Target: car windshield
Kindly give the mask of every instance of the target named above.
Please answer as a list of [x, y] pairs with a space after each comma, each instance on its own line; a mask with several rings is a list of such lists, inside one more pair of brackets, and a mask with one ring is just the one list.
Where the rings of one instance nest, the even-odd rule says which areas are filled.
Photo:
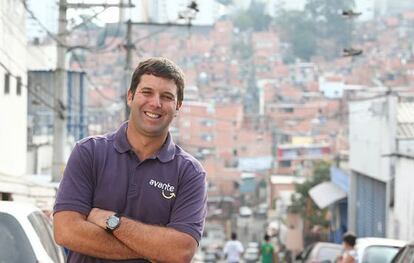
[[362, 263], [389, 263], [397, 253], [399, 249], [398, 247], [382, 246], [370, 246], [365, 250]]
[[321, 248], [318, 254], [318, 259], [321, 260], [333, 260], [337, 258], [340, 254], [341, 253], [341, 249], [340, 247], [336, 248], [332, 247], [323, 247], [325, 248]]
[[19, 222], [12, 216], [8, 214], [0, 212], [0, 263], [31, 263], [36, 262], [36, 257], [32, 248], [30, 244], [29, 240]]

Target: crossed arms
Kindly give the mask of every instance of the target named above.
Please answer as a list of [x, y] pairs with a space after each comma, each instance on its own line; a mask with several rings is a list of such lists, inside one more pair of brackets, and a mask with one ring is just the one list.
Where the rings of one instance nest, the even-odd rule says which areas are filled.
[[100, 258], [116, 260], [141, 258], [160, 263], [165, 262], [173, 263], [177, 262], [182, 263], [191, 261], [197, 247], [197, 241], [190, 235], [168, 227], [156, 226], [145, 224], [122, 216], [120, 226], [111, 234], [105, 231], [107, 218], [115, 213], [104, 209], [93, 208], [87, 217], [78, 212], [68, 211], [63, 211], [55, 213], [54, 218], [54, 231], [55, 239], [58, 244], [78, 253]]

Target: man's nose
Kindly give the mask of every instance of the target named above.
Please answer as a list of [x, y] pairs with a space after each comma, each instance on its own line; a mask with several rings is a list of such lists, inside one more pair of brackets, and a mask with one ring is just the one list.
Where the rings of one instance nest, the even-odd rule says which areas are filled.
[[158, 94], [154, 94], [156, 95], [152, 96], [151, 101], [150, 101], [152, 106], [156, 107], [157, 108], [161, 107], [162, 106], [160, 96]]

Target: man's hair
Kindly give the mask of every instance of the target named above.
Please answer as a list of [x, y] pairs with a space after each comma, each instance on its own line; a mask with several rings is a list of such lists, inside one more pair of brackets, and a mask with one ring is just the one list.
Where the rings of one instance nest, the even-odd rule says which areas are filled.
[[352, 232], [346, 232], [343, 236], [343, 241], [353, 247], [354, 245], [355, 247], [356, 242], [356, 238], [357, 238], [355, 234]]
[[236, 240], [237, 238], [237, 234], [234, 232], [231, 233], [231, 238], [232, 240]]
[[264, 235], [264, 239], [267, 243], [270, 239], [270, 236], [267, 234]]
[[134, 97], [136, 89], [140, 82], [142, 75], [146, 74], [171, 80], [173, 80], [177, 87], [177, 98], [178, 102], [182, 102], [184, 98], [184, 75], [181, 69], [175, 63], [168, 59], [163, 57], [151, 57], [139, 63], [132, 76], [130, 87], [129, 89]]

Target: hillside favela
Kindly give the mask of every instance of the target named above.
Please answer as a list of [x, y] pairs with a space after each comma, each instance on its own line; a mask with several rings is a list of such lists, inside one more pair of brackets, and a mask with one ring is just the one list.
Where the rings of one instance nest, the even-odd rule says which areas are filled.
[[9, 0], [0, 0], [0, 263], [67, 262], [270, 263], [414, 263], [414, 1], [405, 0]]

